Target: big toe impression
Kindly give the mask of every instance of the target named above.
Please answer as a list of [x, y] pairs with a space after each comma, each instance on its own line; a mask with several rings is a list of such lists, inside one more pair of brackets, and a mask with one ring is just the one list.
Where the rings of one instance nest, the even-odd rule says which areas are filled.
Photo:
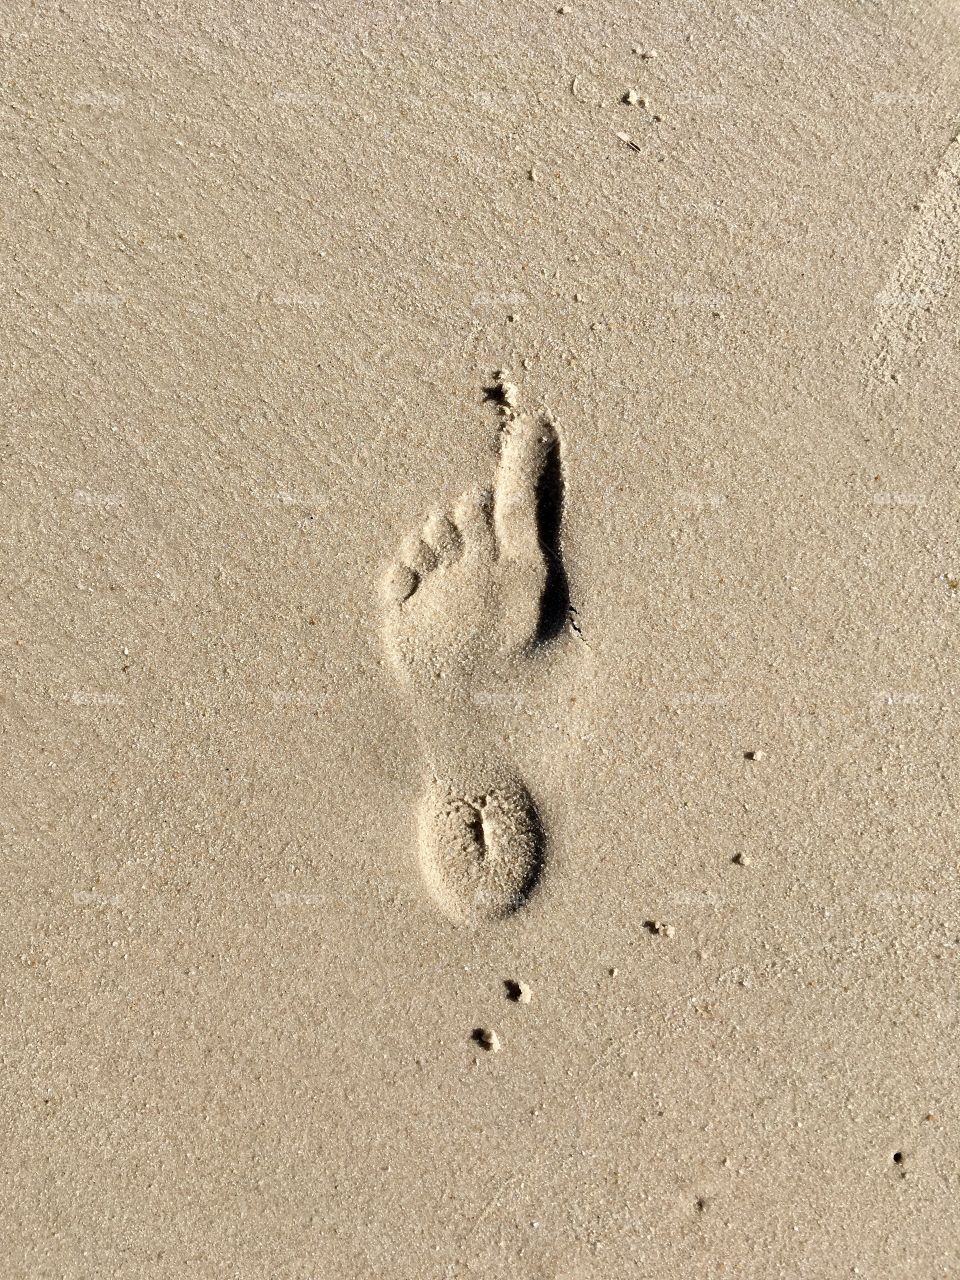
[[509, 423], [504, 432], [494, 491], [494, 520], [501, 555], [530, 566], [542, 562], [544, 555], [544, 531], [541, 527], [542, 488], [551, 464], [559, 465], [559, 440], [553, 424], [548, 420], [535, 421], [518, 419]]

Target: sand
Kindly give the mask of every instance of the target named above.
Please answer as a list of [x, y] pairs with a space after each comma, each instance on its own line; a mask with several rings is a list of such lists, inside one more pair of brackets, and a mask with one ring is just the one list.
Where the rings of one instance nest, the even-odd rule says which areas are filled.
[[3, 1277], [608, 1280], [624, 1277], [946, 1277], [960, 1274], [960, 1106], [958, 1102], [960, 441], [960, 16], [944, 3], [527, 3], [167, 5], [13, 2], [3, 12], [3, 293], [7, 638], [4, 654]]

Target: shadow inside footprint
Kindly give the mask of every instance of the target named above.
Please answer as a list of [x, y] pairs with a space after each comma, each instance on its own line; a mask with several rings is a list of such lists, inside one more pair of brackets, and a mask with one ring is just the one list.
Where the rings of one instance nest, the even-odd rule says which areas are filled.
[[570, 613], [569, 584], [561, 553], [561, 531], [564, 502], [564, 481], [559, 438], [554, 433], [537, 486], [537, 512], [538, 534], [546, 565], [546, 580], [540, 607], [540, 617], [536, 640], [542, 644], [560, 635], [568, 624]]

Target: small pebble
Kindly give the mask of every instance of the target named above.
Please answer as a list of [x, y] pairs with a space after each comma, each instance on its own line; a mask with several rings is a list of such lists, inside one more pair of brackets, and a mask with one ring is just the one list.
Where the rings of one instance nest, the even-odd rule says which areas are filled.
[[652, 933], [662, 937], [671, 938], [675, 936], [675, 927], [659, 921], [654, 920], [647, 922], [646, 927]]
[[493, 1030], [485, 1028], [477, 1028], [473, 1033], [472, 1038], [485, 1050], [492, 1053], [498, 1053], [501, 1049], [501, 1043], [497, 1033]]
[[732, 859], [735, 864], [746, 867], [751, 865], [751, 860], [748, 854], [739, 853]]
[[764, 757], [764, 753], [759, 750], [749, 750], [744, 752], [744, 759], [751, 761], [761, 761]]
[[531, 1003], [532, 997], [532, 990], [528, 984], [522, 981], [510, 979], [505, 981], [505, 986], [508, 998], [515, 1003], [527, 1004]]

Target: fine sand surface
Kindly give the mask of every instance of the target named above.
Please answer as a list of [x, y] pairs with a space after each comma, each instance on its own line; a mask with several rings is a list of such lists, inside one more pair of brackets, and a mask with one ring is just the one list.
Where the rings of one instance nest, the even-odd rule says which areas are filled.
[[617, 1280], [621, 1277], [958, 1277], [960, 1266], [960, 11], [950, 3], [581, 0], [236, 4], [10, 0], [1, 13], [5, 565], [1, 1280], [353, 1280]]

